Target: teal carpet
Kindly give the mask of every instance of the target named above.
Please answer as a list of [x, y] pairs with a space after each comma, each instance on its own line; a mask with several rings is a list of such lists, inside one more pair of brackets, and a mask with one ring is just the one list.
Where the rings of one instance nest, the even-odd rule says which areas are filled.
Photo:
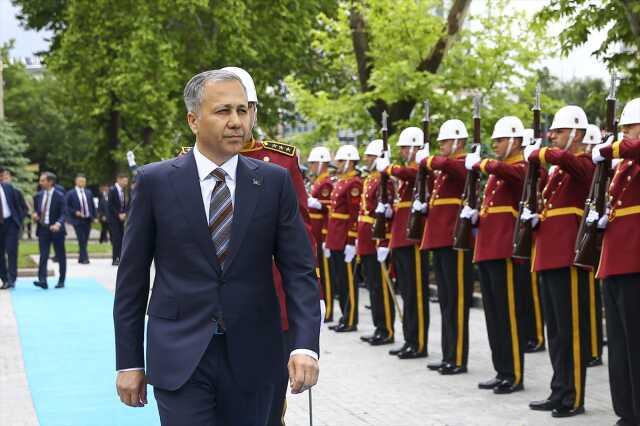
[[17, 289], [12, 292], [12, 302], [18, 325], [27, 377], [36, 412], [41, 426], [154, 426], [160, 424], [152, 389], [148, 387], [149, 404], [143, 408], [132, 408], [124, 406], [118, 399], [115, 389], [115, 356], [112, 314], [113, 295], [92, 279], [68, 279], [65, 289], [59, 290], [51, 288], [45, 291], [32, 285], [32, 280], [21, 279], [17, 283]]

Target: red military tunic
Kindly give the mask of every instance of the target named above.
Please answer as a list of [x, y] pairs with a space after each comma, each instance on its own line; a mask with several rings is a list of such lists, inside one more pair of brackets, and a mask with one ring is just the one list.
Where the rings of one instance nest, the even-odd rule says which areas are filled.
[[337, 251], [344, 251], [346, 245], [355, 245], [355, 240], [357, 236], [357, 221], [359, 210], [360, 196], [362, 192], [362, 181], [355, 170], [339, 177], [335, 183], [331, 196], [331, 201], [328, 226], [328, 233], [325, 242], [327, 249]]
[[609, 196], [611, 208], [608, 225], [604, 233], [602, 252], [597, 274], [598, 278], [605, 278], [610, 276], [636, 273], [640, 273], [640, 162], [640, 140], [632, 140], [626, 139], [620, 142], [616, 142], [610, 147], [603, 147], [600, 152], [604, 158], [619, 158], [623, 159], [618, 165], [609, 188]]
[[394, 214], [391, 229], [391, 238], [389, 246], [392, 249], [403, 247], [412, 246], [417, 243], [406, 238], [406, 231], [411, 213], [411, 208], [413, 201], [413, 191], [418, 169], [416, 163], [406, 166], [394, 165], [389, 167], [388, 172], [390, 175], [399, 179], [398, 194], [398, 199], [394, 206]]
[[462, 203], [461, 196], [463, 192], [467, 171], [464, 165], [465, 154], [461, 154], [454, 159], [441, 156], [430, 156], [423, 160], [427, 170], [434, 173], [435, 177], [429, 201], [429, 209], [420, 248], [422, 250], [427, 250], [453, 246], [453, 237], [455, 225], [458, 217], [460, 207]]
[[569, 152], [554, 148], [542, 148], [531, 153], [528, 161], [532, 164], [552, 164], [557, 166], [549, 176], [542, 193], [543, 208], [540, 214], [540, 222], [535, 231], [535, 243], [532, 255], [532, 267], [535, 272], [573, 266], [577, 233], [583, 214], [585, 201], [588, 194], [595, 166], [594, 166], [589, 154], [583, 153], [575, 155]]
[[512, 254], [513, 233], [526, 172], [526, 164], [521, 153], [510, 157], [503, 161], [484, 159], [473, 168], [489, 176], [484, 192], [482, 206], [479, 213], [478, 230], [474, 252], [474, 262], [511, 258]]
[[331, 193], [333, 189], [333, 178], [326, 172], [319, 175], [316, 179], [311, 188], [311, 197], [317, 198], [322, 205], [322, 209], [314, 209], [310, 208], [310, 218], [314, 237], [317, 243], [324, 241], [326, 235], [329, 216], [329, 208], [331, 197]]
[[[362, 256], [375, 254], [378, 246], [384, 247], [388, 246], [388, 239], [377, 241], [373, 239], [373, 228], [375, 221], [375, 212], [378, 202], [378, 191], [380, 187], [380, 172], [373, 172], [364, 181], [357, 227], [357, 244], [356, 251], [357, 255]], [[394, 198], [394, 189], [393, 184], [390, 179], [387, 182], [388, 203], [392, 203]], [[388, 220], [386, 230], [390, 228]]]

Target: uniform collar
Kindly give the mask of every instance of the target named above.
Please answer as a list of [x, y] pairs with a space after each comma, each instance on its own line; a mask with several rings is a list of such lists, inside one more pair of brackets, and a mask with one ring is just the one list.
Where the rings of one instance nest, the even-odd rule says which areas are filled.
[[253, 151], [257, 150], [261, 148], [261, 144], [254, 138], [252, 137], [250, 141], [242, 148], [241, 152], [246, 152]]
[[222, 168], [226, 174], [226, 178], [233, 180], [236, 180], [236, 172], [238, 161], [238, 155], [235, 155], [221, 165], [218, 165], [206, 157], [199, 151], [197, 143], [195, 143], [193, 150], [200, 183], [210, 176], [212, 172], [218, 168]]
[[524, 157], [522, 153], [520, 153], [518, 154], [510, 155], [509, 157], [502, 161], [505, 163], [508, 164], [513, 164], [524, 161]]
[[340, 179], [345, 179], [353, 177], [357, 175], [357, 171], [356, 170], [352, 170], [352, 171], [340, 175]]

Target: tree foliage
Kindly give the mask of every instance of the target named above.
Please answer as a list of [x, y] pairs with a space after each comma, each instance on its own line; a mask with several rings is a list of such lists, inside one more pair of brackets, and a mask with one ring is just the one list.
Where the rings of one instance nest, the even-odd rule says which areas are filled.
[[0, 166], [9, 169], [12, 173], [14, 177], [14, 184], [27, 194], [33, 194], [33, 188], [34, 175], [26, 167], [30, 161], [24, 155], [27, 147], [24, 141], [24, 136], [20, 134], [15, 125], [5, 119], [0, 119]]

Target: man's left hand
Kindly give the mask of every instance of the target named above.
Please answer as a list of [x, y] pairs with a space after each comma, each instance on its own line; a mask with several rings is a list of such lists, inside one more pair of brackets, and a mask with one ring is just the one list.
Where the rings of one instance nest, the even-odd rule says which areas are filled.
[[50, 230], [53, 232], [59, 232], [61, 228], [60, 224], [58, 223], [56, 223], [50, 226]]
[[289, 358], [288, 367], [291, 390], [292, 394], [297, 394], [301, 393], [315, 385], [317, 383], [319, 374], [319, 362], [310, 356], [302, 354], [298, 355], [293, 355]]

